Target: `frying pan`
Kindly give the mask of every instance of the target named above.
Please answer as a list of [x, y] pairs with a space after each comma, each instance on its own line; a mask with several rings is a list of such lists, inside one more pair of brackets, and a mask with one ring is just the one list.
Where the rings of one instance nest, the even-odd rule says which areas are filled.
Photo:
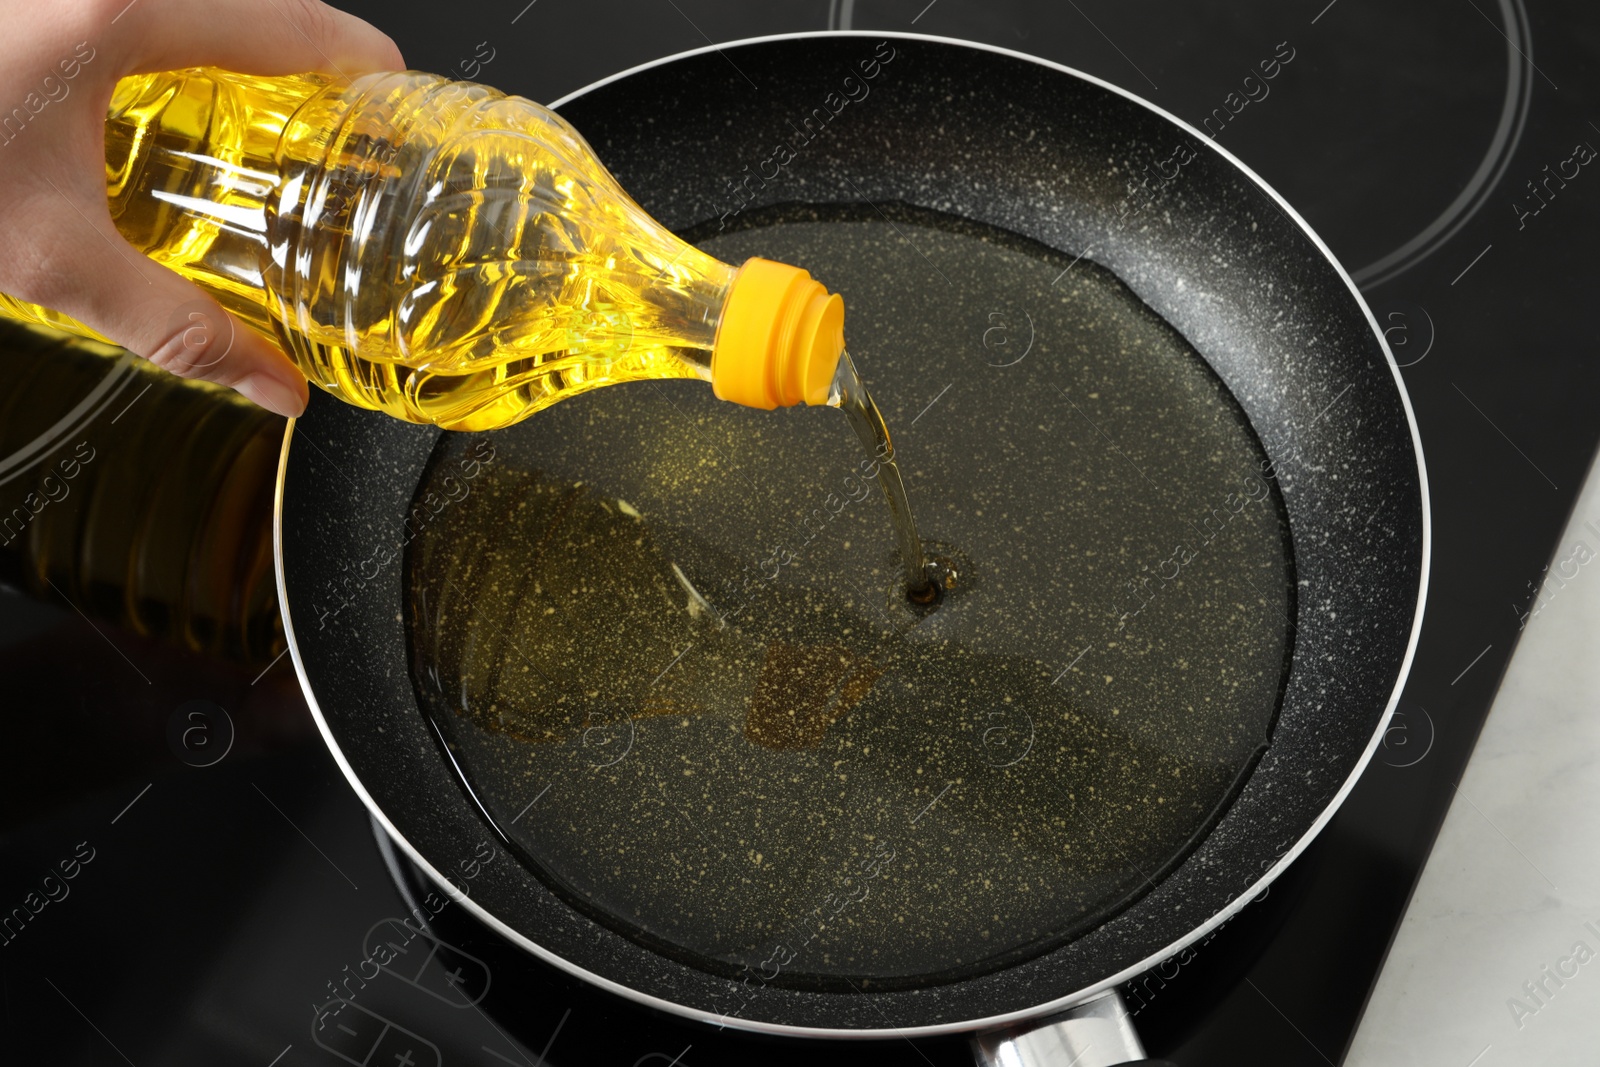
[[[685, 53], [603, 80], [557, 104], [646, 211], [680, 233], [791, 200], [821, 205], [900, 204], [965, 217], [1107, 267], [1193, 346], [1232, 393], [1272, 463], [1294, 551], [1293, 647], [1269, 744], [1208, 833], [1134, 901], [1049, 951], [983, 974], [923, 987], [841, 992], [768, 985], [734, 1017], [726, 1011], [737, 981], [651, 949], [572, 907], [521, 864], [475, 862], [498, 833], [420, 708], [407, 670], [403, 568], [395, 564], [413, 494], [441, 432], [363, 412], [319, 394], [286, 436], [278, 488], [276, 535], [280, 601], [296, 668], [322, 733], [351, 784], [400, 848], [468, 912], [523, 950], [626, 998], [696, 1019], [776, 1034], [838, 1038], [972, 1032], [980, 1058], [997, 1063], [1069, 1063], [1087, 1041], [1100, 1047], [1080, 1064], [1124, 1062], [1142, 1055], [1113, 989], [1214, 930], [1275, 878], [1328, 822], [1381, 740], [1415, 650], [1430, 554], [1426, 475], [1411, 406], [1380, 329], [1347, 275], [1300, 217], [1244, 165], [1189, 125], [1108, 83], [1023, 54], [939, 38], [833, 32], [764, 38]], [[790, 182], [745, 182], [737, 200], [723, 179], [759, 165], [750, 131], [773, 130], [808, 112], [881, 41], [893, 53], [892, 74], [873, 85], [874, 106], [854, 106], [849, 133], [812, 139]], [[1129, 175], [1171, 159], [1175, 145], [1189, 149], [1181, 178], [1135, 225], [1118, 216]]]

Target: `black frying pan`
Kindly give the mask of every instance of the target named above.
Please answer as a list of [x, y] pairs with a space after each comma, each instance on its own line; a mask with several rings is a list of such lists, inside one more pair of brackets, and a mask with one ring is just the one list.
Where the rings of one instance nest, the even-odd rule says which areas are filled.
[[[694, 52], [620, 75], [573, 96], [559, 105], [637, 201], [672, 229], [702, 234], [784, 202], [938, 210], [1020, 235], [1070, 260], [1081, 255], [1115, 273], [1203, 356], [1243, 410], [1271, 462], [1294, 550], [1293, 648], [1269, 745], [1201, 840], [1103, 921], [1036, 955], [982, 973], [914, 988], [817, 989], [765, 984], [757, 997], [737, 996], [739, 980], [652, 949], [571, 904], [521, 865], [473, 862], [485, 843], [503, 845], [490, 814], [476, 804], [419, 706], [405, 658], [403, 524], [440, 432], [360, 411], [319, 394], [285, 440], [277, 519], [280, 599], [298, 673], [329, 744], [358, 793], [412, 859], [442, 884], [454, 884], [463, 907], [523, 949], [621, 995], [691, 1017], [774, 1033], [838, 1037], [1002, 1030], [1085, 1003], [1206, 934], [1273, 879], [1328, 821], [1379, 742], [1412, 658], [1428, 567], [1427, 487], [1410, 404], [1377, 325], [1345, 273], [1297, 215], [1245, 167], [1189, 126], [1110, 85], [1032, 57], [957, 42], [883, 34], [828, 34], [766, 39]], [[804, 115], [884, 39], [895, 57], [838, 131], [811, 139], [789, 182], [730, 184], [762, 166], [767, 134]], [[1187, 148], [1180, 181], [1130, 224], [1127, 178], [1169, 164], [1176, 148]]]

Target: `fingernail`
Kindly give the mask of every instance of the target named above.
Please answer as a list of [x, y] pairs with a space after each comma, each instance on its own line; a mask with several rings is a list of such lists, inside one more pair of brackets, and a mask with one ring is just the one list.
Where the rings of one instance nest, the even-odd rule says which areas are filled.
[[298, 417], [304, 410], [307, 402], [294, 387], [278, 378], [262, 371], [257, 371], [247, 376], [234, 385], [235, 390], [260, 406], [275, 413], [288, 417]]

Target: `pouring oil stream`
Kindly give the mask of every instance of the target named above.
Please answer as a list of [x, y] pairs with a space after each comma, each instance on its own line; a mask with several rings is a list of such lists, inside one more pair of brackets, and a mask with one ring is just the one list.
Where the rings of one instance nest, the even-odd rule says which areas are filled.
[[889, 508], [904, 574], [906, 595], [913, 604], [925, 607], [936, 605], [942, 592], [939, 582], [931, 572], [911, 509], [903, 478], [895, 458], [892, 442], [885, 420], [860, 377], [847, 350], [841, 356], [826, 404], [840, 408], [864, 448], [877, 460], [877, 479]]

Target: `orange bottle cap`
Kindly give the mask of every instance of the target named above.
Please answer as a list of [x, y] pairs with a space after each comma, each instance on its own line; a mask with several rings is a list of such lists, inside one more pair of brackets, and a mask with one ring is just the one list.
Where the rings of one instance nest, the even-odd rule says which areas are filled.
[[811, 405], [824, 404], [844, 348], [843, 326], [844, 308], [840, 295], [830, 293], [803, 269], [759, 258], [751, 258], [739, 269], [724, 307], [712, 354], [711, 383], [717, 398], [766, 410], [805, 402]]

